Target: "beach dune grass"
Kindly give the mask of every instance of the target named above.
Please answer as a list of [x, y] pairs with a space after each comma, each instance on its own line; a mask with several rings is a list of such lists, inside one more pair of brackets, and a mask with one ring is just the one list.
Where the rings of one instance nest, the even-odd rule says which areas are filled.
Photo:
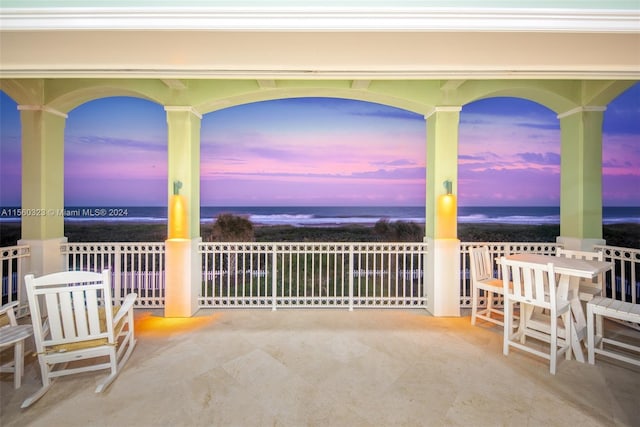
[[[70, 221], [65, 223], [65, 234], [69, 242], [161, 242], [167, 239], [167, 223], [157, 223], [109, 222], [105, 221]], [[373, 226], [355, 225], [328, 227], [299, 227], [281, 225], [277, 226], [255, 226], [255, 242], [356, 242], [381, 241], [381, 237], [375, 233]], [[555, 242], [561, 228], [557, 224], [537, 225], [460, 223], [458, 227], [458, 238], [463, 242]], [[640, 249], [640, 224], [628, 223], [603, 225], [603, 236], [608, 245], [622, 247]], [[20, 222], [0, 222], [0, 247], [15, 246], [20, 238]], [[204, 223], [201, 229], [201, 235], [205, 241], [212, 235], [213, 224]]]

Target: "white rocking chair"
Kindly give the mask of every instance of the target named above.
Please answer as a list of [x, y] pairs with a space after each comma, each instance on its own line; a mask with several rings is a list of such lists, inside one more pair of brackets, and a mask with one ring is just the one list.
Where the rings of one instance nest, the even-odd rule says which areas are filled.
[[[133, 310], [136, 294], [127, 295], [121, 307], [113, 306], [111, 296], [110, 272], [106, 270], [101, 273], [81, 271], [75, 271], [55, 273], [36, 278], [32, 275], [25, 276], [25, 282], [31, 313], [35, 343], [41, 372], [43, 387], [23, 402], [22, 408], [28, 407], [44, 395], [56, 377], [97, 370], [110, 369], [110, 375], [98, 384], [94, 392], [101, 392], [109, 386], [119, 373], [135, 346]], [[81, 366], [74, 366], [73, 361], [85, 361]], [[87, 359], [94, 364], [86, 364]]]

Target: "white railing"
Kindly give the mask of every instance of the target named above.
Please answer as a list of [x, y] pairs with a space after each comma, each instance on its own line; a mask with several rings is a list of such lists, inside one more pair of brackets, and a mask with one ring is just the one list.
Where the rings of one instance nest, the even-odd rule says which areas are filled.
[[603, 252], [604, 260], [613, 262], [613, 269], [605, 274], [603, 295], [615, 299], [635, 303], [640, 303], [640, 249], [636, 249], [598, 245], [594, 249]]
[[202, 255], [203, 277], [202, 294], [199, 299], [200, 307], [268, 307], [272, 308], [307, 307], [342, 307], [352, 309], [356, 307], [426, 307], [426, 298], [424, 276], [426, 243], [202, 243], [199, 248]]
[[0, 275], [2, 282], [1, 306], [10, 302], [19, 301], [20, 305], [18, 309], [18, 316], [22, 316], [22, 312], [26, 310], [26, 297], [23, 293], [24, 286], [23, 285], [24, 277], [23, 264], [22, 260], [27, 259], [30, 255], [30, 247], [27, 245], [14, 246], [1, 248], [0, 269]]
[[[526, 243], [516, 242], [463, 242], [461, 245], [461, 291], [460, 308], [471, 308], [470, 257], [469, 259], [470, 248], [478, 246], [488, 246], [492, 260], [503, 256], [516, 253], [532, 253], [550, 255], [555, 255], [557, 247], [562, 247], [562, 244], [531, 242]], [[479, 307], [486, 307], [486, 298], [484, 292], [480, 291]], [[503, 297], [496, 296], [493, 302], [494, 306], [502, 306], [503, 302]], [[501, 270], [496, 263], [494, 269], [495, 277], [502, 277]]]
[[61, 252], [67, 259], [67, 270], [89, 270], [100, 271], [106, 269], [112, 270], [113, 295], [114, 301], [121, 302], [128, 293], [133, 292], [137, 293], [136, 306], [159, 308], [164, 306], [165, 286], [165, 246], [163, 242], [140, 243], [136, 242], [131, 243], [126, 242], [122, 243], [66, 243], [61, 245]]
[[[426, 305], [424, 258], [427, 244], [419, 243], [255, 243], [200, 243], [202, 260], [202, 292], [198, 299], [200, 307], [422, 307]], [[164, 242], [143, 243], [67, 243], [60, 245], [69, 270], [101, 270], [107, 268], [113, 272], [114, 296], [119, 301], [129, 292], [139, 293], [137, 306], [159, 308], [164, 306], [165, 273]], [[636, 303], [640, 303], [640, 249], [596, 245], [595, 250], [603, 251], [605, 260], [613, 262], [613, 269], [604, 276], [605, 295], [615, 299]], [[553, 254], [560, 245], [555, 243], [461, 242], [461, 308], [470, 308], [469, 247], [488, 244], [493, 258], [511, 253], [522, 252]], [[1, 248], [2, 303], [24, 300], [23, 289], [24, 263], [30, 256], [30, 246], [23, 245]], [[481, 304], [486, 304], [482, 295]]]

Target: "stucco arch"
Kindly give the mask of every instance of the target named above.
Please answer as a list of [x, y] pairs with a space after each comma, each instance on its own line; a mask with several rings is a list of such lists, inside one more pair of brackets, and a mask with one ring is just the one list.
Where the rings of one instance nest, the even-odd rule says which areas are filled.
[[64, 83], [52, 85], [48, 87], [49, 100], [48, 106], [62, 112], [68, 112], [87, 102], [103, 98], [123, 96], [144, 99], [158, 104], [163, 105], [164, 101], [158, 92], [163, 89], [160, 85], [155, 84], [154, 81], [137, 81], [119, 80], [100, 82], [93, 82], [89, 80], [81, 80], [65, 84]]
[[260, 89], [233, 96], [208, 100], [193, 107], [201, 113], [206, 114], [217, 110], [250, 103], [291, 98], [302, 98], [315, 97], [348, 99], [381, 104], [410, 111], [420, 114], [426, 114], [433, 106], [395, 96], [375, 92], [365, 89], [356, 89], [348, 86], [342, 87], [336, 85], [332, 87], [315, 85], [306, 85], [297, 87], [276, 87], [268, 89]]
[[279, 99], [307, 97], [328, 97], [350, 99], [387, 105], [424, 115], [428, 114], [437, 106], [461, 106], [482, 99], [501, 96], [527, 99], [540, 104], [559, 114], [584, 105], [605, 106], [636, 82], [603, 80], [594, 81], [572, 80], [328, 80], [309, 79], [305, 80], [202, 79], [198, 80], [131, 79], [0, 79], [0, 88], [20, 105], [44, 105], [58, 112], [67, 113], [83, 103], [96, 99], [115, 96], [127, 96], [145, 99], [166, 106], [188, 106], [203, 114], [242, 104]]
[[571, 109], [580, 105], [580, 86], [579, 82], [557, 82], [529, 81], [524, 80], [520, 81], [493, 81], [469, 82], [460, 88], [459, 95], [460, 104], [465, 105], [479, 100], [496, 97], [508, 97], [525, 99], [539, 104], [549, 109], [557, 114]]
[[42, 105], [43, 103], [42, 97], [44, 81], [40, 80], [5, 79], [4, 79], [0, 79], [0, 89], [4, 92], [14, 101], [19, 105]]
[[605, 107], [618, 96], [637, 82], [633, 81], [582, 81], [572, 80], [568, 81], [516, 80], [508, 81], [471, 81], [464, 84], [458, 91], [459, 102], [463, 105], [482, 99], [494, 97], [512, 97], [526, 99], [545, 106], [557, 114], [561, 114], [578, 107], [587, 106]]
[[627, 90], [636, 84], [638, 84], [638, 81], [628, 80], [623, 81], [599, 81], [585, 82], [585, 87], [588, 91], [586, 96], [589, 96], [589, 105], [604, 106], [610, 103]]
[[19, 105], [41, 105], [65, 114], [82, 104], [97, 99], [116, 96], [126, 96], [145, 99], [162, 105], [164, 99], [160, 96], [162, 89], [168, 89], [154, 80], [107, 80], [75, 79], [71, 80], [23, 79], [0, 79], [0, 88]]

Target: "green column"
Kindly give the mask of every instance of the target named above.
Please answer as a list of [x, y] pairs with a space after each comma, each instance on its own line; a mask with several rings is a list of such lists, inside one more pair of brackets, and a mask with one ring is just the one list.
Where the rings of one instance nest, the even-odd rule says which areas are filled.
[[19, 105], [22, 130], [22, 207], [24, 214], [22, 218], [22, 240], [44, 240], [64, 237], [64, 218], [63, 214], [64, 202], [64, 130], [67, 115], [43, 106]]
[[[428, 120], [427, 131], [426, 188], [426, 224], [425, 233], [426, 237], [436, 239], [442, 237], [438, 235], [438, 218], [436, 214], [438, 198], [445, 193], [444, 182], [451, 181], [453, 195], [457, 195], [458, 161], [458, 130], [461, 107], [457, 106], [436, 107], [432, 113], [425, 118]], [[457, 223], [457, 218], [453, 221]]]
[[[66, 270], [66, 261], [60, 250], [60, 244], [66, 242], [64, 235], [64, 131], [67, 115], [42, 105], [19, 105], [22, 136], [22, 195], [21, 238], [17, 244], [30, 246], [30, 256], [22, 267], [24, 272], [40, 275]], [[20, 297], [22, 304], [27, 302], [23, 299], [27, 292], [22, 292]]]
[[[166, 317], [191, 317], [198, 309], [198, 297], [201, 285], [201, 258], [198, 251], [198, 246], [201, 241], [200, 234], [200, 139], [201, 115], [191, 107], [180, 106], [174, 107], [167, 106], [168, 138], [168, 193], [169, 215], [168, 238], [165, 243], [165, 306], [164, 311]], [[188, 231], [178, 233], [170, 227], [179, 223], [178, 229], [184, 230], [183, 225], [187, 225]]]
[[[449, 209], [452, 205], [448, 205], [447, 209], [438, 208], [439, 198], [447, 193], [443, 182], [451, 180], [454, 205], [457, 191], [458, 149], [458, 127], [461, 107], [455, 106], [435, 107], [432, 114], [425, 116], [428, 121], [427, 130], [426, 222], [425, 233], [425, 241], [427, 242], [425, 291], [427, 296], [427, 309], [433, 316], [460, 316], [460, 242], [457, 238], [457, 211]], [[443, 201], [451, 202], [452, 197], [443, 197]]]
[[200, 132], [202, 116], [191, 107], [176, 106], [178, 107], [167, 106], [165, 109], [167, 113], [168, 131], [168, 201], [174, 193], [174, 186], [175, 182], [180, 182], [179, 194], [184, 196], [187, 204], [188, 224], [188, 238], [195, 238], [200, 236]]
[[576, 242], [570, 245], [588, 249], [590, 244], [595, 243], [602, 239], [602, 128], [604, 107], [594, 106], [578, 107], [558, 116], [561, 128], [561, 182], [560, 205], [560, 240]]

